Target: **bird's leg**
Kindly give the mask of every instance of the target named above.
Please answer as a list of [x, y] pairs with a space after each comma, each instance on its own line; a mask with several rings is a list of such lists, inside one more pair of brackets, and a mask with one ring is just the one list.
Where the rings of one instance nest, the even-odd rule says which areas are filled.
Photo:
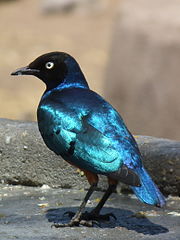
[[[100, 214], [100, 212], [105, 203], [111, 194], [115, 191], [117, 184], [110, 184], [108, 188], [104, 194], [102, 198], [95, 208], [90, 212], [87, 212], [87, 211], [83, 213], [79, 216], [79, 219], [81, 219], [80, 224], [82, 225], [89, 226], [93, 226], [94, 223], [98, 225], [99, 225], [99, 221], [109, 221], [112, 216], [116, 221], [116, 218], [114, 214], [113, 213], [109, 213], [105, 214], [104, 215]], [[67, 212], [68, 215], [74, 217], [71, 219], [74, 219], [77, 213], [76, 212], [75, 216], [73, 212]]]
[[[91, 185], [85, 197], [78, 210], [73, 217], [69, 223], [61, 224], [62, 223], [58, 224], [60, 223], [55, 223], [51, 226], [58, 228], [62, 227], [66, 227], [79, 226], [80, 223], [81, 225], [81, 219], [82, 213], [85, 207], [88, 200], [96, 188], [97, 187], [97, 183], [95, 183]], [[84, 221], [83, 220], [82, 225], [89, 225], [85, 223], [86, 222]]]
[[77, 212], [74, 214], [71, 212], [66, 212], [71, 216], [73, 216], [70, 222], [65, 224], [61, 224], [55, 223], [51, 226], [53, 226], [57, 228], [62, 227], [69, 227], [83, 225], [88, 226], [92, 226], [93, 224], [92, 220], [91, 222], [84, 220], [82, 220], [83, 216], [83, 211], [85, 207], [88, 200], [96, 188], [98, 183], [98, 177], [97, 175], [86, 170], [83, 170], [85, 175], [87, 178], [90, 185], [90, 187], [87, 193]]
[[98, 221], [99, 220], [105, 220], [109, 221], [111, 216], [112, 217], [115, 219], [117, 218], [113, 215], [115, 214], [109, 213], [104, 215], [100, 215], [100, 212], [105, 203], [111, 194], [115, 191], [117, 184], [110, 184], [108, 188], [104, 194], [102, 198], [95, 208], [89, 213], [86, 212], [85, 214], [87, 214], [87, 218]]
[[99, 220], [100, 221], [102, 220], [109, 221], [111, 216], [112, 217], [116, 220], [116, 218], [114, 214], [110, 213], [103, 215], [100, 214], [100, 212], [105, 203], [109, 197], [116, 189], [118, 183], [119, 182], [115, 180], [108, 177], [109, 186], [105, 193], [104, 194], [100, 201], [94, 209], [89, 213], [85, 212], [84, 215], [85, 218], [90, 219], [97, 221]]

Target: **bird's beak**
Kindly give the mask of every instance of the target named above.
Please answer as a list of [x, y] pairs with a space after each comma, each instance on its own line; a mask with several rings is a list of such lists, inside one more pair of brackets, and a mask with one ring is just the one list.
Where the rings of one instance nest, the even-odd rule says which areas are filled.
[[34, 69], [29, 68], [29, 66], [24, 67], [20, 68], [10, 74], [13, 75], [34, 75], [40, 72], [38, 71], [40, 70]]

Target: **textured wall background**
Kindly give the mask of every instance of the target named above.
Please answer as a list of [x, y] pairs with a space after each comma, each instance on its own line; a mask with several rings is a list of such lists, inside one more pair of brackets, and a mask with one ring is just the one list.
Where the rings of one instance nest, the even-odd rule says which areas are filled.
[[179, 91], [180, 87], [180, 30], [180, 7], [179, 0], [170, 1], [166, 0], [126, 0], [119, 3], [119, 12], [115, 20], [114, 28], [108, 66], [106, 73], [106, 81], [104, 87], [106, 96], [118, 109], [125, 119], [129, 127], [134, 133], [162, 137], [167, 137], [173, 139], [180, 139], [179, 123], [180, 121], [180, 109], [179, 105], [180, 99]]

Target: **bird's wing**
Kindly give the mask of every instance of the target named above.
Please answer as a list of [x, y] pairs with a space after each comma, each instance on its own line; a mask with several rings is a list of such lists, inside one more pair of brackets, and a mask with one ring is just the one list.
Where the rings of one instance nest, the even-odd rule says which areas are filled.
[[[141, 165], [140, 153], [136, 143], [134, 139], [123, 123], [118, 127], [121, 129], [117, 129], [112, 125], [115, 123], [115, 119], [111, 118], [111, 121], [105, 122], [108, 120], [103, 119], [103, 116], [100, 118], [97, 117], [95, 113], [89, 113], [89, 115], [84, 116], [81, 121], [83, 127], [83, 131], [79, 132], [76, 137], [76, 147], [78, 147], [87, 159], [88, 157], [91, 162], [93, 158], [94, 162], [104, 166], [105, 169], [108, 169], [109, 172], [116, 171], [120, 168], [123, 164], [132, 169], [136, 167]], [[103, 130], [100, 126], [104, 125]], [[93, 120], [96, 119], [96, 121]]]
[[[112, 179], [119, 180], [124, 183], [133, 186], [139, 186], [141, 185], [139, 177], [134, 169], [142, 165], [141, 159], [141, 155], [138, 148], [136, 143], [133, 137], [126, 127], [123, 121], [117, 112], [110, 106], [108, 106], [108, 109], [105, 110], [106, 114], [105, 115], [101, 113], [99, 117], [97, 116], [97, 112], [91, 112], [82, 119], [83, 125], [86, 133], [80, 132], [77, 136], [76, 147], [79, 147], [81, 149], [80, 153], [85, 154], [84, 159], [95, 166], [99, 173], [103, 173], [107, 175]], [[108, 119], [110, 114], [110, 122]], [[108, 112], [109, 109], [111, 113]]]

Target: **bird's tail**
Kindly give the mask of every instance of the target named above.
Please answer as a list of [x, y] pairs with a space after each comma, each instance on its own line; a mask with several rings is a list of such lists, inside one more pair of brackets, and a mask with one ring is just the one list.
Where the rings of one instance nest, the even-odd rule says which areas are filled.
[[133, 186], [131, 187], [137, 197], [143, 202], [148, 204], [155, 205], [158, 207], [163, 207], [165, 204], [165, 198], [160, 191], [156, 185], [148, 174], [144, 167], [142, 167], [135, 170], [140, 179], [141, 185], [140, 187], [135, 187]]

